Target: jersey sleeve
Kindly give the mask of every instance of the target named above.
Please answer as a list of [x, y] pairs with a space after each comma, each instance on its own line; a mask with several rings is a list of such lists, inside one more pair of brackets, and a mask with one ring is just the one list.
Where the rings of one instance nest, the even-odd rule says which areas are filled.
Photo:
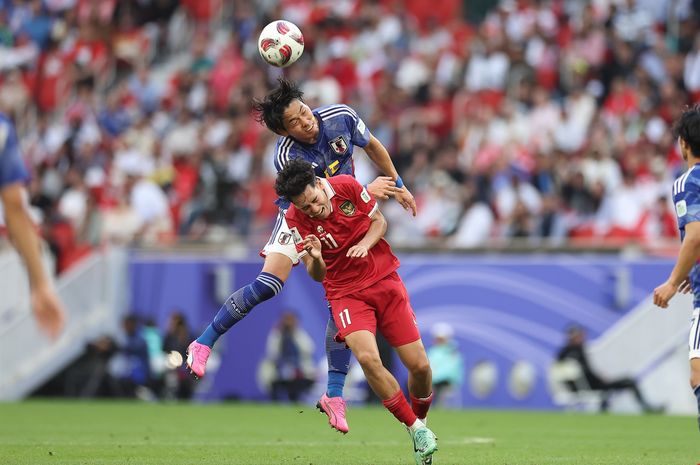
[[[298, 149], [291, 138], [287, 137], [280, 137], [277, 142], [274, 154], [274, 166], [277, 173], [279, 173], [290, 160], [299, 157]], [[275, 200], [275, 204], [282, 210], [287, 210], [291, 204], [288, 200], [279, 197]]]
[[368, 216], [372, 217], [378, 208], [378, 204], [372, 195], [353, 177], [346, 175], [341, 175], [336, 177], [336, 183], [334, 187], [339, 193], [348, 198], [355, 204], [358, 211]]
[[288, 162], [290, 160], [298, 157], [293, 139], [289, 137], [280, 137], [277, 142], [274, 155], [274, 165], [277, 172], [281, 171]]
[[349, 110], [346, 116], [346, 120], [348, 124], [351, 136], [351, 140], [352, 144], [361, 147], [365, 147], [369, 142], [371, 134], [369, 130], [362, 119], [358, 116], [356, 112], [349, 107], [345, 107]]
[[0, 187], [17, 182], [24, 182], [29, 179], [29, 175], [21, 155], [18, 138], [13, 125], [9, 120], [0, 116]]
[[678, 219], [679, 228], [683, 228], [690, 222], [700, 221], [700, 179], [694, 178], [690, 178], [684, 187], [684, 190], [680, 193], [680, 197], [676, 202], [675, 206]]

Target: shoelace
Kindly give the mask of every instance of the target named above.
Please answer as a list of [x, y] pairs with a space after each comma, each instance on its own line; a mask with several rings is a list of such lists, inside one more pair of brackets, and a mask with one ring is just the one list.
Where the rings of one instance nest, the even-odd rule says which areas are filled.
[[420, 451], [422, 451], [426, 449], [428, 445], [428, 432], [425, 430], [420, 430], [416, 432], [415, 437], [415, 441]]

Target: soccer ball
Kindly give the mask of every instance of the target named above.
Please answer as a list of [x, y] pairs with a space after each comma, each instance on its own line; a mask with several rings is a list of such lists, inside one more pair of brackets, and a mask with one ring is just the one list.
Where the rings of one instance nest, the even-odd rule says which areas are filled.
[[288, 21], [282, 20], [278, 20], [270, 23], [264, 27], [259, 36], [258, 45], [259, 52], [262, 58], [269, 64], [278, 67], [286, 67], [297, 61], [304, 51], [304, 38], [299, 28], [294, 24]]

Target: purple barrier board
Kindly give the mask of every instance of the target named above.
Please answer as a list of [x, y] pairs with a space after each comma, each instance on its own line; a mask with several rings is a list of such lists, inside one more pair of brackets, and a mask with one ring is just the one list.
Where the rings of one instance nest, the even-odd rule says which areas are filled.
[[[553, 408], [547, 388], [546, 372], [564, 338], [564, 329], [573, 322], [587, 328], [590, 337], [595, 338], [646, 297], [667, 275], [673, 266], [670, 259], [643, 258], [624, 260], [618, 257], [589, 255], [522, 255], [512, 256], [403, 254], [399, 273], [405, 282], [426, 346], [431, 344], [430, 328], [439, 321], [451, 325], [465, 363], [465, 381], [457, 395], [459, 406], [481, 408]], [[178, 255], [164, 257], [134, 254], [130, 262], [131, 309], [134, 313], [154, 319], [161, 328], [165, 328], [169, 314], [176, 309], [185, 313], [193, 331], [198, 334], [218, 311], [223, 275], [225, 292], [231, 292], [255, 279], [263, 262], [257, 259], [231, 262], [213, 258]], [[223, 336], [217, 345], [222, 362], [202, 397], [209, 400], [232, 398], [264, 401], [269, 397], [256, 384], [256, 371], [264, 356], [267, 335], [284, 311], [291, 310], [299, 315], [301, 324], [316, 342], [316, 362], [325, 358], [323, 341], [328, 314], [321, 285], [311, 280], [299, 265], [293, 271], [280, 294], [255, 308], [248, 317]], [[406, 372], [395, 359], [394, 371], [400, 382], [405, 386]]]

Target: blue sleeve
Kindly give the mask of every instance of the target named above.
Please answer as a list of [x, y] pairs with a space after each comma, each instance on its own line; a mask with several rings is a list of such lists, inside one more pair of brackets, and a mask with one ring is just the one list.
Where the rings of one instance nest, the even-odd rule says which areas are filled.
[[277, 172], [282, 170], [289, 160], [297, 157], [294, 141], [289, 137], [280, 137], [277, 142], [274, 155], [274, 165]]
[[18, 138], [13, 124], [7, 118], [0, 116], [0, 187], [17, 182], [25, 182], [30, 178], [21, 155]]
[[[288, 137], [280, 137], [275, 147], [274, 164], [276, 172], [280, 172], [289, 161], [289, 160], [297, 158], [300, 156], [299, 149], [292, 139]], [[290, 205], [289, 201], [278, 197], [274, 203], [282, 210], [287, 210]]]
[[676, 203], [676, 209], [678, 217], [679, 228], [683, 228], [690, 222], [700, 221], [700, 187], [696, 178], [689, 179], [680, 195], [680, 199]]
[[369, 142], [371, 134], [364, 122], [353, 110], [352, 115], [346, 115], [345, 117], [348, 124], [348, 128], [351, 135], [351, 144], [361, 147], [365, 147]]

